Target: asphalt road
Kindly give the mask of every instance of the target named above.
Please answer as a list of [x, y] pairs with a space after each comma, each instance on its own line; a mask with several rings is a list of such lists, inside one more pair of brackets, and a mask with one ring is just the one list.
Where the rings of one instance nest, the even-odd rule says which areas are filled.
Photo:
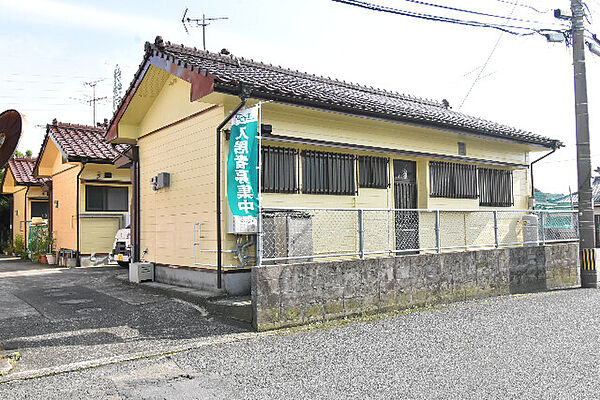
[[238, 333], [209, 336], [196, 340], [195, 349], [51, 376], [0, 384], [0, 399], [63, 399], [96, 398], [119, 399], [218, 399], [413, 398], [470, 399], [495, 398], [508, 399], [576, 399], [600, 397], [600, 354], [597, 349], [600, 338], [600, 290], [575, 289], [466, 302], [430, 310], [412, 312], [380, 319], [314, 329], [300, 329], [268, 334]]

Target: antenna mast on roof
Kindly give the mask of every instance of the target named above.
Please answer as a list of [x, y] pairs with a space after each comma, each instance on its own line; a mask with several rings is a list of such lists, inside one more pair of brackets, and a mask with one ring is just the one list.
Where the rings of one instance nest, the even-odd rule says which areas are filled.
[[92, 105], [93, 113], [93, 126], [96, 126], [96, 103], [102, 100], [106, 100], [107, 98], [106, 96], [100, 97], [96, 97], [96, 85], [100, 82], [106, 80], [104, 79], [99, 79], [99, 80], [87, 82], [84, 82], [84, 86], [88, 86], [92, 88], [92, 92], [93, 92], [91, 99], [85, 101], [89, 104]]
[[191, 24], [189, 23], [195, 22], [197, 27], [202, 27], [203, 49], [206, 50], [205, 33], [205, 29], [211, 23], [207, 21], [224, 20], [229, 18], [227, 17], [207, 17], [203, 14], [201, 19], [199, 18], [197, 19], [186, 17], [188, 10], [186, 7], [181, 21], [187, 34], [189, 34], [188, 28], [186, 24]]

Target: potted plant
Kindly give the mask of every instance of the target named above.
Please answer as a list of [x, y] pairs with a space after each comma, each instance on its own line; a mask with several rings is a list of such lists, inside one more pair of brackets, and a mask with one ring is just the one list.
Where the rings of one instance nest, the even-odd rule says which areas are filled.
[[40, 262], [45, 263], [51, 264], [51, 265], [56, 263], [55, 255], [51, 252], [55, 245], [55, 239], [52, 234], [47, 228], [40, 231], [38, 235], [38, 241], [39, 239], [38, 247], [40, 254]]

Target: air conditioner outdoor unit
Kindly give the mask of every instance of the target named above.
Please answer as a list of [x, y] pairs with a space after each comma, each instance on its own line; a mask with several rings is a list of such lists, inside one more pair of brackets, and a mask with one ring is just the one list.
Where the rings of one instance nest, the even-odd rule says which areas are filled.
[[129, 270], [129, 278], [130, 282], [139, 283], [145, 281], [154, 281], [154, 264], [147, 262], [139, 262], [135, 263], [130, 263]]
[[[309, 256], [313, 255], [313, 230], [312, 217], [309, 213], [296, 211], [289, 211], [276, 211], [265, 213], [262, 219], [262, 240], [263, 258], [285, 258], [285, 260], [271, 262], [267, 261], [262, 263], [269, 264], [275, 263], [282, 264], [306, 262], [313, 261]], [[305, 257], [307, 258], [293, 258], [295, 257]]]

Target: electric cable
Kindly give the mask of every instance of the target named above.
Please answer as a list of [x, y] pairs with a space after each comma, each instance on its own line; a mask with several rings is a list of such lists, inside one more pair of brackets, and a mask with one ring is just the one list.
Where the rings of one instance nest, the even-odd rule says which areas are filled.
[[540, 29], [531, 27], [494, 23], [487, 23], [479, 21], [459, 19], [415, 12], [379, 5], [358, 0], [333, 0], [331, 1], [354, 6], [371, 10], [412, 17], [426, 20], [451, 23], [468, 26], [477, 27], [483, 27], [495, 29], [518, 36], [527, 36], [537, 34], [543, 34], [543, 32], [562, 32], [561, 30], [555, 29]]

